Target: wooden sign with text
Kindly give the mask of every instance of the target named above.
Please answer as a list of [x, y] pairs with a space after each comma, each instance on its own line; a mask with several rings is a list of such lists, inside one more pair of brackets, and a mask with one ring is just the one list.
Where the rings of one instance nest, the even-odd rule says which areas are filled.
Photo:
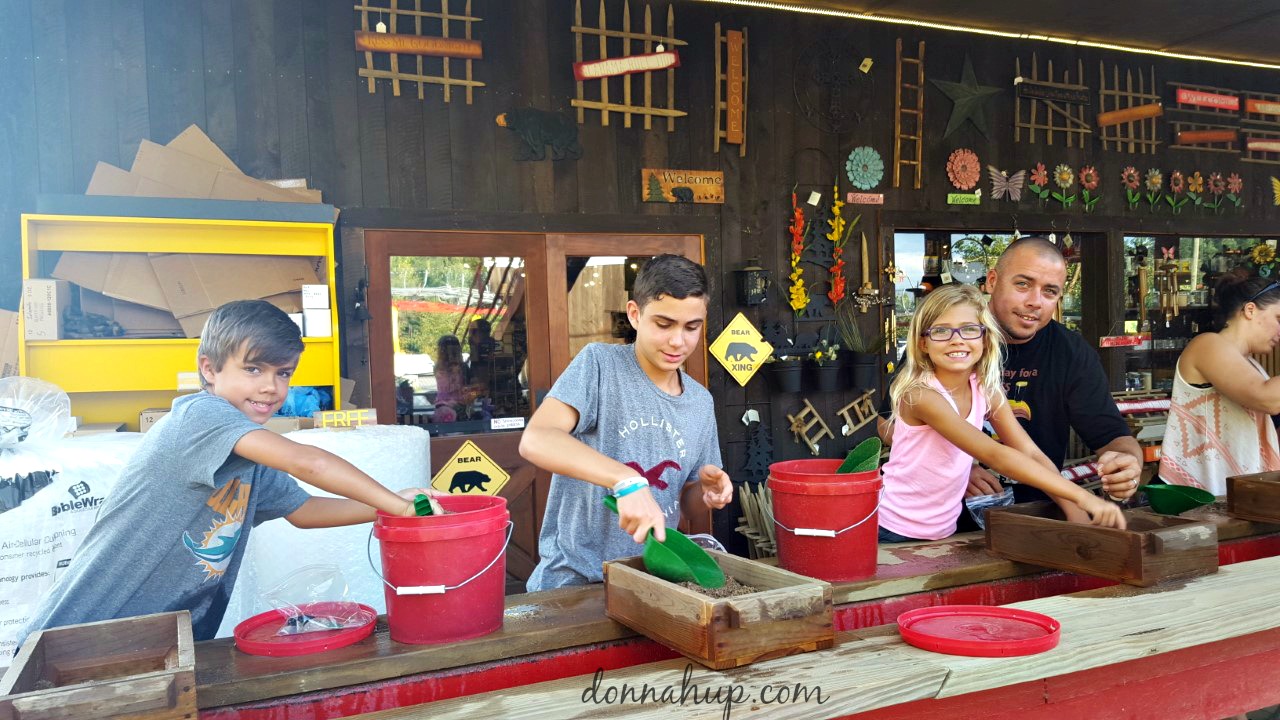
[[1280, 115], [1280, 102], [1269, 101], [1256, 99], [1246, 99], [1246, 112], [1253, 114]]
[[744, 50], [743, 35], [741, 31], [727, 31], [727, 97], [726, 142], [732, 144], [742, 144], [744, 135]]
[[884, 205], [884, 193], [878, 193], [849, 192], [846, 197], [846, 202], [850, 204], [871, 205]]
[[375, 408], [360, 408], [360, 409], [320, 411], [313, 414], [313, 421], [316, 428], [347, 428], [365, 425], [377, 425], [377, 414]]
[[357, 51], [394, 53], [467, 59], [483, 59], [482, 44], [478, 40], [397, 34], [355, 31], [355, 43]]
[[1180, 104], [1226, 110], [1239, 110], [1239, 98], [1235, 96], [1185, 88], [1178, 88], [1176, 92], [1176, 101]]
[[1057, 102], [1063, 102], [1080, 105], [1089, 105], [1091, 101], [1091, 92], [1087, 86], [1040, 81], [1018, 76], [1014, 81], [1017, 97]]
[[674, 49], [662, 52], [630, 55], [593, 61], [574, 62], [574, 78], [579, 81], [599, 79], [607, 77], [669, 69], [680, 66], [679, 55]]
[[641, 172], [642, 197], [645, 202], [720, 204], [724, 203], [724, 173], [719, 171], [708, 171], [643, 168]]

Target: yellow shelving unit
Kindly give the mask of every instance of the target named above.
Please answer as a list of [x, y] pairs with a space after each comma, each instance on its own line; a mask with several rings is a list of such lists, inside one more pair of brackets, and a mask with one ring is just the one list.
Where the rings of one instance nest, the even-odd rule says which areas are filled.
[[[40, 277], [40, 253], [55, 251], [115, 253], [171, 253], [300, 256], [322, 258], [329, 291], [331, 323], [335, 336], [304, 338], [305, 349], [292, 382], [295, 386], [328, 386], [338, 398], [340, 369], [333, 224], [308, 222], [35, 214], [22, 214], [22, 278]], [[198, 338], [151, 339], [73, 339], [27, 342], [20, 318], [19, 341], [19, 368], [22, 375], [47, 380], [70, 394], [73, 413], [87, 423], [125, 422], [130, 430], [138, 430], [138, 412], [148, 407], [168, 407], [178, 394], [179, 373], [195, 373]]]

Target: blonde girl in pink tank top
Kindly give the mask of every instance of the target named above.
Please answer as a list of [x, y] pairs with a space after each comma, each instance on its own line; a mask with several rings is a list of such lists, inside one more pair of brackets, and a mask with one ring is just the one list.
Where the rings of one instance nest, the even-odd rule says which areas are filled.
[[[929, 293], [911, 321], [905, 365], [891, 386], [891, 395], [894, 411], [885, 440], [892, 445], [891, 459], [882, 469], [884, 485], [879, 511], [881, 540], [938, 539], [954, 534], [973, 459], [1009, 477], [1045, 491], [1062, 507], [1067, 519], [1124, 529], [1124, 519], [1119, 507], [1100, 498], [1061, 477], [1057, 469], [1035, 445], [1015, 419], [1002, 391], [1001, 334], [982, 294], [972, 285], [952, 284]], [[981, 429], [984, 418], [989, 420], [1002, 442], [987, 437]]]

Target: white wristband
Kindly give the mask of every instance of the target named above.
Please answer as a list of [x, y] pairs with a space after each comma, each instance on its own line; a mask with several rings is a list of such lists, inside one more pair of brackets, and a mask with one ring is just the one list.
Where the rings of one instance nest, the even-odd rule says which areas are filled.
[[637, 491], [641, 488], [649, 486], [648, 480], [642, 476], [635, 476], [621, 480], [614, 484], [609, 493], [616, 498], [620, 498]]

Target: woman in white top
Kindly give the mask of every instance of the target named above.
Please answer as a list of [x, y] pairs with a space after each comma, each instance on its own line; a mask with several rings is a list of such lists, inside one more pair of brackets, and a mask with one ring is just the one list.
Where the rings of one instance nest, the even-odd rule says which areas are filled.
[[1280, 470], [1280, 452], [1277, 448], [1277, 433], [1269, 415], [1280, 413], [1280, 377], [1270, 378], [1252, 355], [1270, 354], [1280, 340], [1280, 282], [1232, 273], [1225, 276], [1218, 284], [1216, 295], [1220, 331], [1200, 334], [1187, 345], [1176, 365], [1171, 406], [1163, 442], [1159, 476], [1168, 483], [1197, 486], [1220, 496], [1225, 495], [1227, 476]]

